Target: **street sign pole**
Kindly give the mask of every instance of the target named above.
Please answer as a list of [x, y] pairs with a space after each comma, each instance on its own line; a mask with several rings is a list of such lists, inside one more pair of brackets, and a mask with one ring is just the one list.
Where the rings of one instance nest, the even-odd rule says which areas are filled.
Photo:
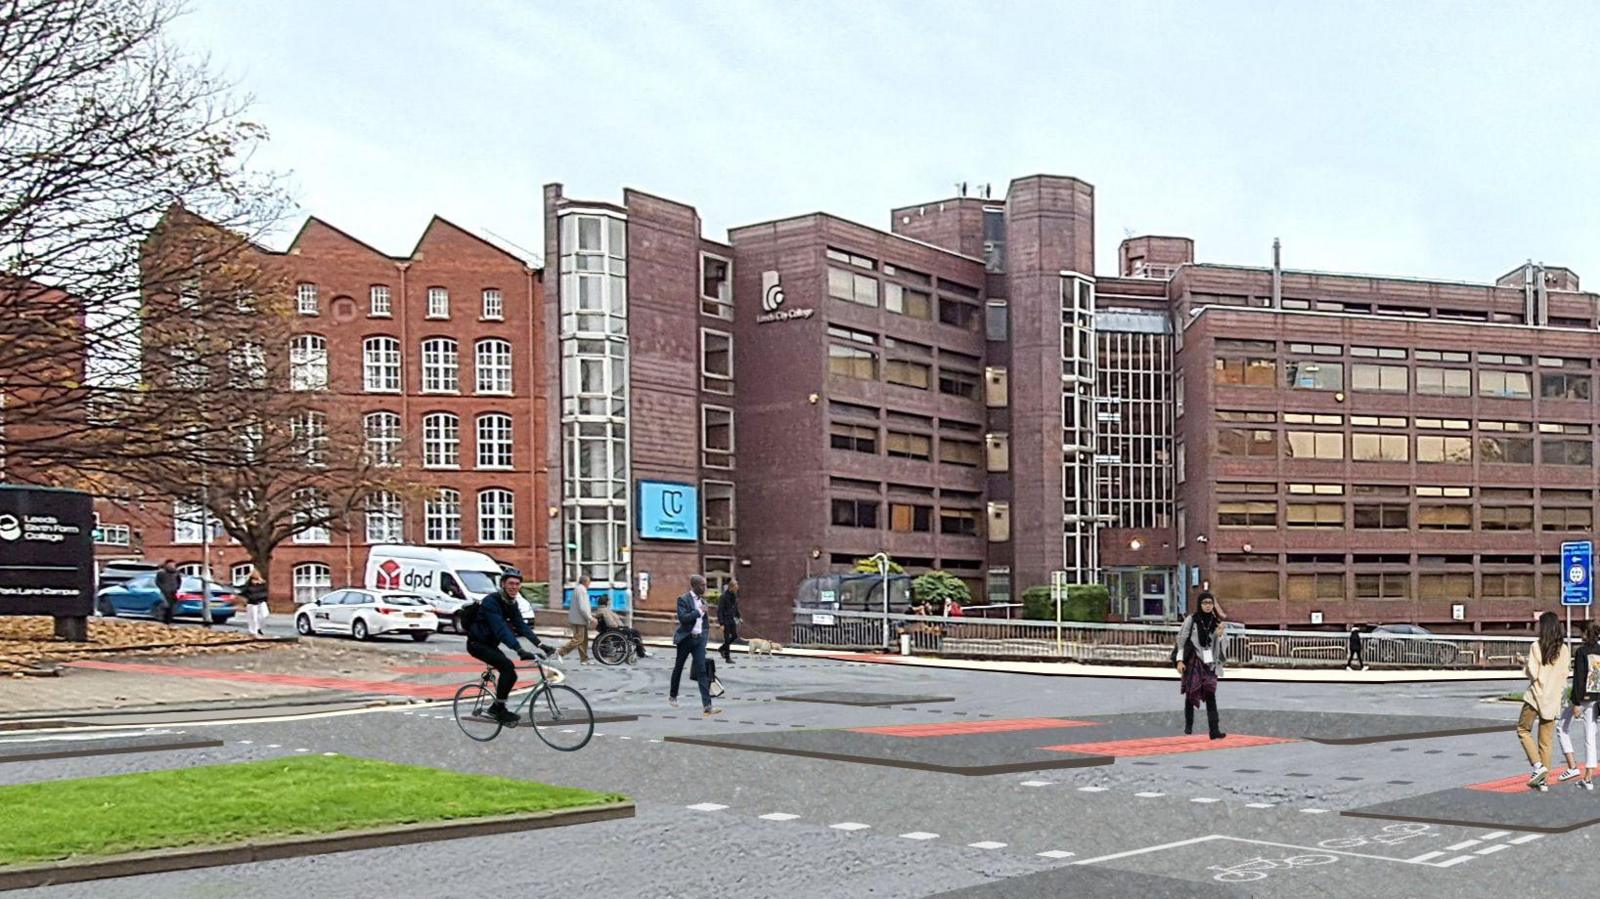
[[1066, 588], [1066, 572], [1062, 571], [1052, 571], [1051, 596], [1055, 608], [1056, 628], [1056, 653], [1058, 657], [1064, 657], [1064, 644], [1062, 614], [1062, 604]]

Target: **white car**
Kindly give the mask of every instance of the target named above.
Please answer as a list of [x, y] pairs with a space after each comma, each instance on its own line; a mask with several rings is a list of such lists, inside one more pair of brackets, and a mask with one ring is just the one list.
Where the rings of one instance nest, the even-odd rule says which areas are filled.
[[299, 635], [328, 634], [348, 635], [363, 641], [379, 635], [407, 633], [418, 642], [428, 640], [439, 628], [439, 621], [431, 606], [420, 596], [409, 593], [362, 589], [347, 589], [334, 591], [299, 607], [295, 614], [295, 626]]

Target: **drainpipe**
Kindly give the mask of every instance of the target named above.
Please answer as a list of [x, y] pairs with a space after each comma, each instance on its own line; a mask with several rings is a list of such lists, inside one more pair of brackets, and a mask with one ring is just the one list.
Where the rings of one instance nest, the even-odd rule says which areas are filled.
[[1281, 308], [1282, 269], [1281, 264], [1281, 245], [1279, 239], [1275, 237], [1273, 243], [1272, 293], [1271, 298], [1271, 305], [1273, 309]]

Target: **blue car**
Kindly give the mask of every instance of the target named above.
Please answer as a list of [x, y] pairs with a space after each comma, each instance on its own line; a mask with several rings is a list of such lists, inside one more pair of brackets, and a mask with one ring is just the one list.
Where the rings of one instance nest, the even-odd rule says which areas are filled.
[[[97, 607], [101, 615], [107, 617], [140, 617], [159, 618], [163, 598], [156, 586], [154, 574], [145, 574], [100, 591], [97, 596]], [[199, 577], [183, 576], [179, 587], [175, 617], [201, 619], [203, 611], [200, 603], [202, 584]], [[213, 623], [225, 623], [237, 612], [238, 593], [232, 587], [212, 582], [207, 591], [211, 599], [211, 612]]]

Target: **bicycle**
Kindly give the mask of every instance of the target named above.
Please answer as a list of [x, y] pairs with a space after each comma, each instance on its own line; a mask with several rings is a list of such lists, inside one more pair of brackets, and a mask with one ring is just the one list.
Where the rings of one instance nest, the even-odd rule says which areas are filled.
[[454, 696], [453, 711], [456, 722], [464, 734], [474, 741], [485, 742], [492, 740], [507, 726], [520, 726], [523, 708], [528, 708], [527, 720], [541, 740], [553, 749], [566, 752], [577, 751], [587, 745], [594, 733], [594, 716], [588, 702], [578, 690], [564, 684], [551, 682], [541, 660], [535, 659], [539, 682], [527, 691], [512, 711], [519, 719], [518, 724], [504, 725], [488, 711], [495, 701], [495, 670], [490, 666], [477, 681], [463, 685]]
[[1325, 849], [1353, 849], [1373, 843], [1385, 845], [1396, 845], [1421, 836], [1435, 837], [1440, 835], [1431, 831], [1432, 825], [1423, 823], [1403, 823], [1384, 826], [1377, 835], [1328, 839], [1318, 843], [1319, 847]]
[[1219, 882], [1229, 883], [1248, 882], [1266, 879], [1269, 871], [1299, 867], [1314, 866], [1334, 863], [1338, 861], [1337, 856], [1319, 855], [1299, 855], [1278, 859], [1259, 857], [1231, 866], [1211, 866], [1206, 870], [1218, 872], [1213, 879]]

